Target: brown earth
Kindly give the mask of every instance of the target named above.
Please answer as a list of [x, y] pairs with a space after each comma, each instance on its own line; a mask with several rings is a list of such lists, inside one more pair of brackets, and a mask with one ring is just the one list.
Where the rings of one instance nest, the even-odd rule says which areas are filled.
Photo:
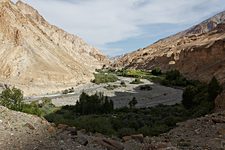
[[14, 85], [23, 90], [25, 95], [43, 94], [60, 91], [65, 88], [88, 82], [93, 78], [93, 71], [97, 68], [101, 68], [105, 64], [109, 62], [107, 58], [97, 49], [91, 46], [90, 46], [77, 36], [70, 34], [55, 26], [49, 24], [35, 9], [19, 0], [16, 4], [15, 4], [9, 0], [1, 0], [0, 3], [0, 75], [0, 82], [4, 84]]
[[176, 150], [180, 149], [197, 150], [205, 149], [210, 150], [225, 149], [225, 112], [216, 113], [199, 118], [183, 122], [177, 124], [177, 127], [168, 132], [157, 137], [144, 137], [140, 134], [123, 137], [122, 139], [105, 137], [104, 135], [97, 133], [89, 133], [84, 130], [78, 130], [74, 127], [70, 127], [66, 125], [59, 124], [58, 126], [49, 123], [44, 119], [34, 116], [10, 110], [4, 107], [0, 106], [0, 149], [9, 150], [28, 150], [32, 149], [49, 150], [69, 150], [73, 149], [82, 150], [106, 150], [104, 149], [113, 150], [162, 150]]
[[161, 40], [149, 46], [131, 53], [125, 55], [117, 60], [112, 66], [119, 67], [135, 68], [144, 69], [148, 69], [150, 70], [154, 68], [159, 67], [163, 70], [177, 69], [189, 78], [193, 79], [197, 79], [203, 81], [209, 81], [214, 75], [221, 83], [225, 83], [225, 64], [224, 66], [225, 58], [225, 12], [221, 12], [215, 16], [185, 31], [181, 32], [177, 34]]

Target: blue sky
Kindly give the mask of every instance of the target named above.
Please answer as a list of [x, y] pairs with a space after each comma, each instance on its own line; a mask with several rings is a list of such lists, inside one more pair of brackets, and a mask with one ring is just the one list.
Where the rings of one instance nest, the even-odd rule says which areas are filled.
[[120, 55], [146, 46], [160, 39], [188, 28], [224, 10], [225, 10], [225, 0], [22, 0], [36, 8], [36, 9], [51, 23], [71, 33], [79, 36], [90, 44], [98, 48], [106, 54], [112, 56]]

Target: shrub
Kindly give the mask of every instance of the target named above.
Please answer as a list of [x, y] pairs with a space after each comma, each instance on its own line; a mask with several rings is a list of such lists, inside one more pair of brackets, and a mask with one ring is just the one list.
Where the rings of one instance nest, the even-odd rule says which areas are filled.
[[74, 87], [70, 88], [68, 92], [71, 93], [75, 92], [74, 91], [74, 88], [72, 88]]
[[6, 88], [6, 89], [2, 91], [0, 98], [0, 104], [10, 109], [18, 111], [21, 111], [23, 106], [22, 99], [23, 101], [23, 95], [21, 90], [14, 87], [12, 89], [10, 88]]
[[172, 71], [167, 71], [165, 74], [165, 80], [164, 78], [161, 82], [162, 85], [169, 86], [187, 86], [189, 83], [187, 79], [183, 76], [182, 75], [178, 70], [170, 70]]
[[120, 81], [122, 82], [120, 83], [122, 87], [126, 87], [126, 83], [124, 81]]
[[112, 100], [108, 100], [108, 97], [103, 96], [103, 94], [101, 93], [97, 93], [94, 95], [90, 96], [83, 92], [80, 96], [79, 100], [74, 107], [75, 112], [82, 115], [93, 114], [108, 113], [113, 111], [113, 102]]
[[62, 95], [63, 94], [73, 93], [74, 92], [74, 88], [73, 87], [62, 91]]
[[160, 69], [161, 68], [156, 68], [151, 71], [152, 75], [158, 76], [163, 74], [162, 73]]
[[68, 94], [69, 93], [69, 89], [68, 91], [67, 89], [63, 91], [62, 94]]
[[75, 126], [82, 129], [86, 129], [87, 131], [95, 133], [95, 132], [102, 133], [107, 135], [111, 135], [114, 134], [115, 131], [113, 129], [109, 118], [102, 116], [104, 117], [98, 116], [83, 116], [78, 118], [77, 118], [74, 123]]
[[192, 86], [187, 86], [189, 87], [186, 87], [183, 93], [183, 94], [182, 98], [183, 96], [182, 103], [184, 106], [184, 107], [188, 109], [193, 107], [194, 105], [194, 99], [197, 93], [198, 93], [198, 89], [196, 87]]
[[217, 96], [222, 92], [222, 87], [220, 85], [218, 81], [215, 77], [213, 77], [210, 82], [208, 86], [208, 100], [213, 101], [214, 101]]
[[141, 78], [137, 78], [131, 82], [129, 83], [132, 84], [139, 84], [144, 83], [139, 79]]
[[112, 82], [116, 82], [118, 79], [114, 74], [102, 73], [96, 73], [98, 74], [94, 74], [95, 78], [92, 82], [97, 84], [104, 83]]
[[133, 128], [122, 128], [118, 130], [118, 136], [120, 137], [132, 135], [136, 133], [135, 129]]
[[34, 102], [30, 104], [24, 104], [23, 107], [22, 112], [34, 115], [41, 116], [43, 115], [43, 113], [36, 103]]
[[134, 108], [137, 103], [138, 103], [135, 97], [133, 97], [133, 99], [129, 102], [129, 106], [131, 109]]
[[148, 91], [152, 90], [152, 87], [149, 85], [142, 85], [141, 87], [140, 85], [140, 90], [146, 91], [144, 90]]

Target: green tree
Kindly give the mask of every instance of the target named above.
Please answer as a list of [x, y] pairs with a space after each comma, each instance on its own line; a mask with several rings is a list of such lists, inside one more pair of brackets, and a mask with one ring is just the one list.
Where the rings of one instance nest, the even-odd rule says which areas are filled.
[[156, 68], [151, 71], [152, 75], [158, 76], [163, 74], [162, 73], [160, 69], [161, 68]]
[[185, 108], [189, 109], [193, 107], [194, 103], [194, 99], [197, 93], [198, 93], [198, 89], [196, 87], [192, 86], [187, 86], [184, 91], [182, 97], [183, 97], [182, 101], [182, 105], [183, 104]]
[[129, 102], [129, 106], [131, 109], [134, 108], [137, 103], [138, 103], [135, 97], [133, 97], [133, 99]]
[[210, 101], [214, 101], [217, 96], [222, 92], [222, 88], [219, 83], [218, 80], [214, 77], [213, 77], [208, 85], [208, 100]]
[[110, 100], [107, 99], [109, 98], [105, 96], [101, 93], [97, 93], [91, 96], [90, 96], [83, 92], [80, 96], [80, 98], [76, 103], [75, 108], [75, 112], [82, 115], [95, 114], [105, 113], [109, 113], [113, 111], [113, 102]]
[[7, 88], [3, 91], [2, 92], [0, 98], [0, 104], [10, 109], [18, 111], [21, 111], [22, 109], [23, 104], [22, 103], [23, 98], [23, 94], [21, 90], [14, 87], [11, 89], [12, 88]]

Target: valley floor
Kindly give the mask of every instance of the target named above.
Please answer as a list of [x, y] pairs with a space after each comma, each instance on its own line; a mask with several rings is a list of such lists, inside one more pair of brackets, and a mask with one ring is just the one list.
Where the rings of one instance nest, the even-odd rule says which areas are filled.
[[[115, 109], [116, 108], [120, 108], [121, 107], [128, 106], [129, 100], [130, 102], [134, 96], [137, 99], [138, 103], [136, 106], [137, 108], [150, 107], [155, 106], [159, 104], [172, 105], [181, 102], [183, 90], [181, 89], [177, 89], [168, 87], [153, 83], [148, 80], [144, 79], [140, 80], [144, 83], [140, 84], [130, 84], [130, 82], [134, 80], [134, 78], [124, 77], [119, 77], [119, 79], [117, 82], [104, 84], [97, 84], [91, 83], [83, 85], [78, 86], [74, 88], [74, 92], [66, 95], [60, 94], [31, 97], [30, 97], [25, 101], [29, 102], [34, 101], [41, 99], [43, 97], [48, 97], [52, 99], [52, 103], [57, 106], [74, 105], [76, 104], [76, 102], [79, 98], [79, 97], [83, 91], [84, 92], [90, 95], [94, 94], [97, 92], [102, 92], [106, 96], [113, 100]], [[153, 88], [150, 91], [140, 90], [140, 86], [142, 86], [143, 85], [149, 85]], [[116, 88], [111, 90], [107, 90], [105, 87], [109, 85], [114, 85], [119, 87]], [[126, 87], [124, 87], [120, 86], [121, 81], [125, 81]]]

